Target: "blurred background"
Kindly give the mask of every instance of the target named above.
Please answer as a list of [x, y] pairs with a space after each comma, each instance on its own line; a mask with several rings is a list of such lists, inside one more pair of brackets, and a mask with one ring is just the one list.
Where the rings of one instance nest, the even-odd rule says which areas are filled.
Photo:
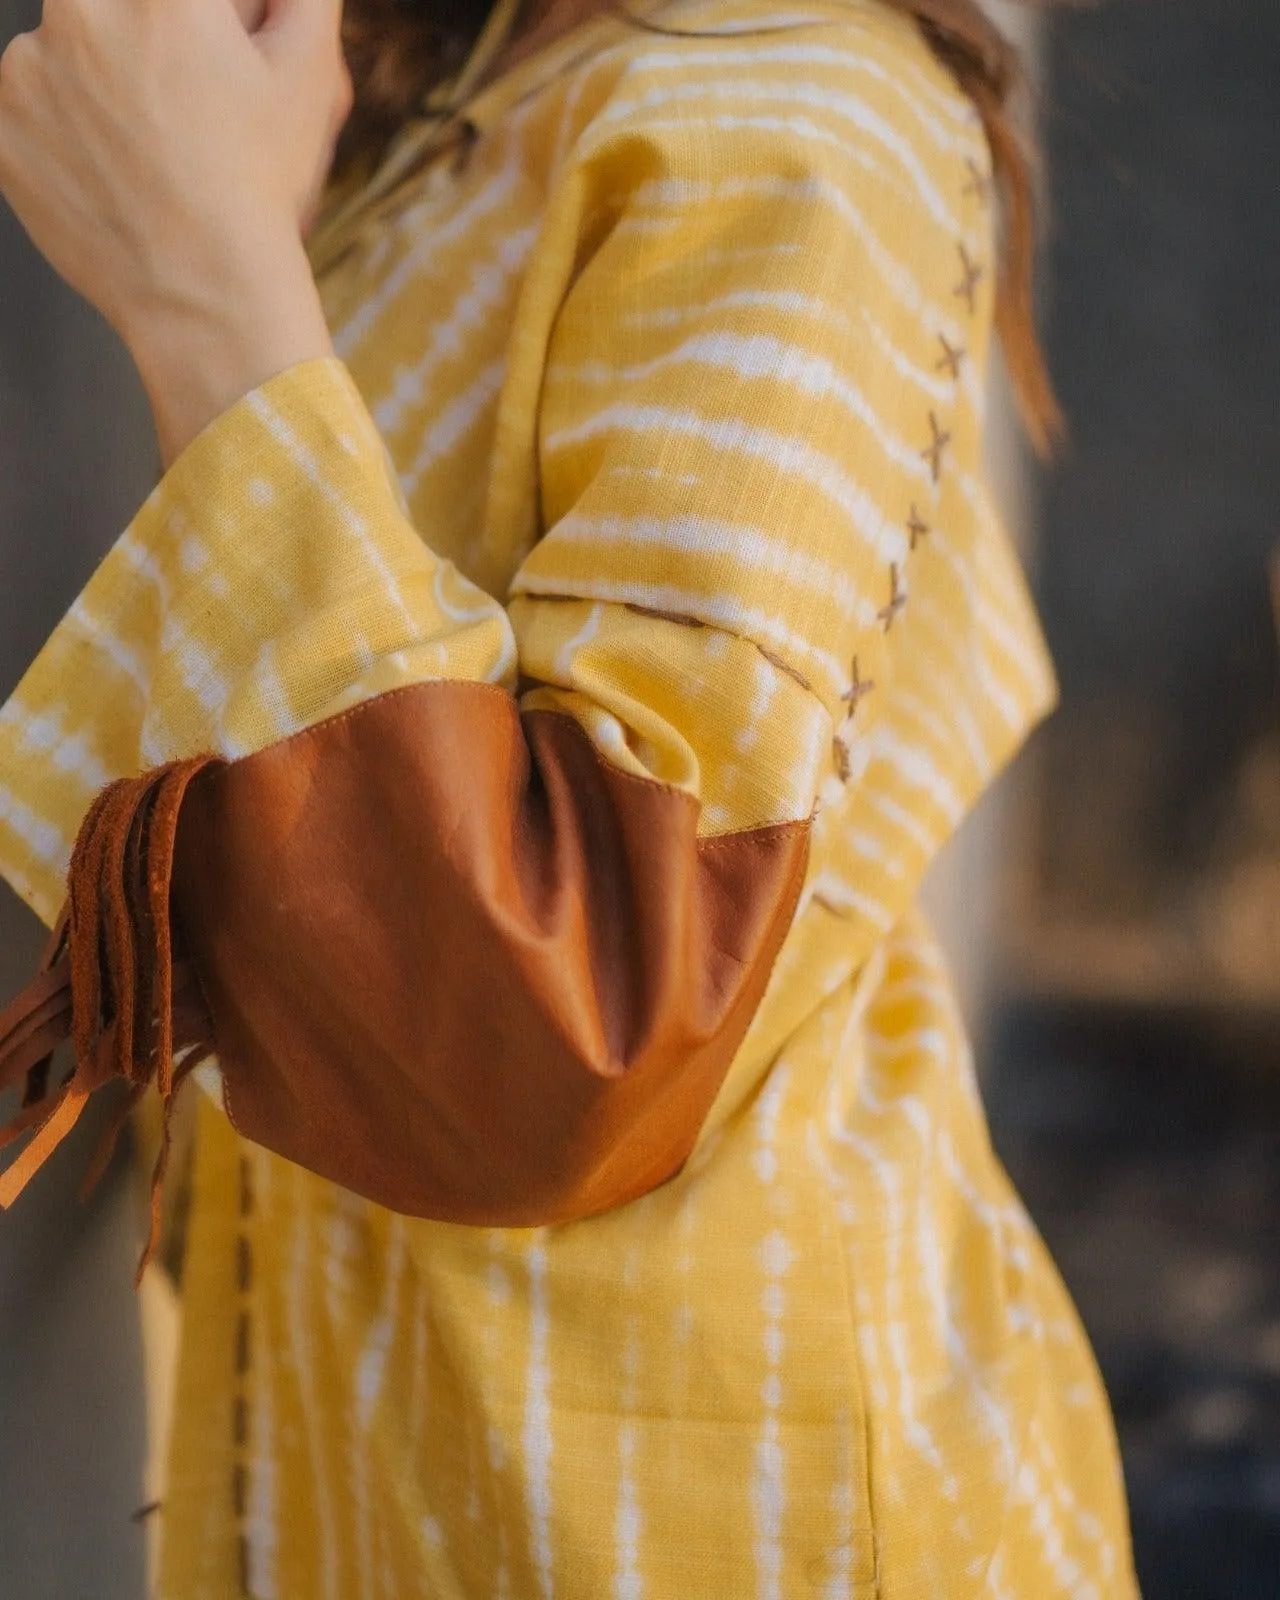
[[1011, 777], [1019, 784], [988, 1020], [985, 1091], [995, 1141], [1076, 1298], [1109, 1386], [1122, 1440], [1140, 1574], [1148, 1600], [1272, 1600], [1280, 1595], [1280, 6], [1275, 0], [1154, 0], [1060, 13], [1045, 29], [1042, 126], [1051, 206], [1044, 323], [1049, 357], [1073, 431], [1059, 468], [1037, 480], [1032, 498], [1035, 588], [1064, 692], [1060, 709], [1036, 733]]
[[[1093, 1340], [1117, 1414], [1146, 1600], [1280, 1600], [1280, 282], [1280, 4], [1275, 0], [1118, 0], [1103, 9], [1064, 8], [1039, 24], [1007, 5], [1038, 79], [1050, 211], [1042, 271], [1047, 349], [1072, 426], [1071, 445], [1048, 474], [1027, 465], [997, 385], [991, 466], [1035, 589], [1062, 683], [1062, 704], [961, 829], [930, 877], [926, 897], [947, 941], [972, 1027], [995, 1142], [1065, 1275]], [[145, 1592], [145, 1523], [133, 1516], [157, 1489], [146, 1462], [146, 1381], [162, 1402], [165, 1307], [149, 1300], [147, 1362], [131, 1280], [138, 1240], [129, 1176], [120, 1164], [86, 1208], [73, 1195], [98, 1129], [83, 1124], [0, 1229], [0, 1584], [16, 1600], [138, 1600]], [[0, 703], [154, 483], [159, 465], [147, 410], [129, 360], [97, 316], [56, 280], [0, 205]], [[0, 883], [0, 1002], [33, 971], [44, 942], [37, 920]], [[39, 20], [39, 0], [0, 0], [0, 43]]]

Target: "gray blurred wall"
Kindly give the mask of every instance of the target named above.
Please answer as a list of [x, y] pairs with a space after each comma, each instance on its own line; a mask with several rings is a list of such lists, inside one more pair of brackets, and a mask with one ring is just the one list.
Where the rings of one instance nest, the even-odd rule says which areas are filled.
[[[129, 1519], [143, 1499], [145, 1413], [137, 1303], [130, 1283], [138, 1246], [133, 1193], [119, 1164], [87, 1207], [76, 1202], [75, 1188], [106, 1114], [96, 1106], [11, 1212], [0, 1216], [0, 1573], [0, 1590], [8, 1600], [137, 1600], [145, 1593], [143, 1530]], [[157, 470], [148, 410], [128, 358], [99, 317], [46, 267], [5, 205], [0, 204], [0, 702], [5, 698], [149, 489]], [[5, 885], [0, 884], [0, 1001], [7, 1000], [34, 969], [45, 941], [45, 929]], [[0, 0], [0, 44], [39, 21], [39, 4]]]

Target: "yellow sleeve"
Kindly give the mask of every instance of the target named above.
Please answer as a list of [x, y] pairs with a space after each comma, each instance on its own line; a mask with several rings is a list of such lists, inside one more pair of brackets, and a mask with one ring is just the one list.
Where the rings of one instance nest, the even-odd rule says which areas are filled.
[[[849, 123], [837, 95], [812, 88], [822, 69], [778, 67], [771, 86], [735, 77], [752, 52], [720, 41], [661, 46], [657, 60], [622, 81], [580, 142], [574, 203], [597, 242], [564, 299], [549, 345], [538, 430], [544, 534], [514, 578], [509, 605], [524, 673], [538, 682], [525, 703], [570, 712], [617, 765], [679, 786], [700, 799], [704, 835], [808, 816], [835, 758], [833, 736], [857, 697], [853, 681], [886, 683], [890, 598], [908, 593], [909, 503], [927, 504], [933, 491], [919, 394], [874, 344], [902, 340], [904, 313], [893, 268], [879, 253], [868, 215], [884, 203], [883, 150]], [[894, 183], [887, 223], [909, 258], [917, 207], [904, 201]], [[816, 38], [829, 56], [841, 30], [825, 24], [785, 33], [791, 50], [812, 56]]]
[[515, 685], [515, 648], [503, 608], [429, 551], [410, 523], [388, 456], [344, 363], [328, 358], [301, 363], [271, 378], [216, 418], [177, 458], [93, 575], [0, 712], [0, 871], [47, 924], [56, 918], [75, 834], [95, 792], [109, 781], [206, 748], [236, 759], [390, 687], [461, 676]]

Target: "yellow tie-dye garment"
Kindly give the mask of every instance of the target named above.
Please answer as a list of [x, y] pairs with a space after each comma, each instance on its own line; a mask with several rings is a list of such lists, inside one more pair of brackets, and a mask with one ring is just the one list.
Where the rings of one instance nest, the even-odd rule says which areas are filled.
[[279, 372], [210, 423], [164, 474], [0, 712], [0, 873], [52, 924], [78, 822], [105, 781], [205, 747], [238, 757], [396, 685], [441, 678], [488, 680], [578, 718], [606, 760], [696, 795], [704, 835], [815, 814], [808, 880], [761, 1006], [680, 1175], [636, 1202], [568, 1225], [478, 1229], [393, 1215], [237, 1139], [213, 1097], [200, 1106], [161, 1580], [165, 1598], [643, 1600], [701, 1597], [1128, 1597], [1136, 1594], [1112, 1424], [1091, 1355], [1059, 1278], [990, 1148], [955, 992], [916, 893], [929, 861], [1056, 698], [1054, 672], [1016, 559], [990, 508], [981, 473], [981, 406], [994, 280], [989, 154], [975, 114], [906, 19], [867, 0], [679, 0], [648, 14], [715, 37], [664, 37], [599, 16], [514, 67], [466, 103], [479, 135], [464, 166], [441, 153], [334, 226], [319, 229], [314, 259], [337, 354]]

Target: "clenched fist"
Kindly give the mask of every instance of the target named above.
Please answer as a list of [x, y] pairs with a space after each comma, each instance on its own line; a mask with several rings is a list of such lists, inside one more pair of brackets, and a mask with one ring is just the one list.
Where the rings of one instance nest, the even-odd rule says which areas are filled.
[[298, 238], [350, 103], [351, 86], [339, 45], [340, 0], [89, 0], [45, 0], [42, 25], [13, 39], [0, 59], [0, 190], [41, 252], [61, 275], [123, 332], [147, 302], [192, 291], [209, 268], [240, 265], [237, 254]]
[[283, 366], [330, 349], [302, 240], [351, 103], [352, 87], [340, 46], [341, 0], [45, 0], [41, 26], [14, 38], [0, 58], [0, 192], [54, 270], [98, 309], [131, 349], [147, 386], [167, 460], [221, 407]]

